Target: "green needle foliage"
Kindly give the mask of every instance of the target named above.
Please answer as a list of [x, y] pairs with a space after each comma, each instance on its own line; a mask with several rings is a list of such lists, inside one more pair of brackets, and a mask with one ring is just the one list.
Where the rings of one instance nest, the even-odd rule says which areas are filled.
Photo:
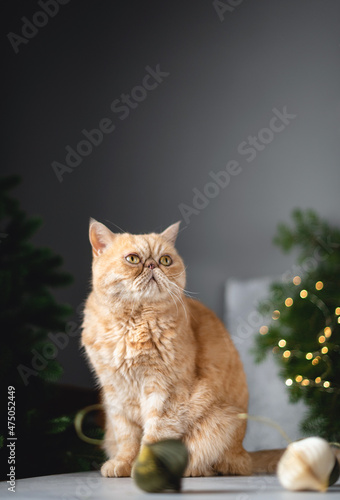
[[292, 403], [302, 399], [309, 408], [300, 427], [304, 434], [318, 435], [330, 441], [340, 441], [340, 269], [340, 230], [320, 219], [314, 211], [295, 210], [292, 215], [293, 225], [280, 224], [274, 241], [285, 253], [297, 248], [299, 252], [298, 264], [284, 275], [282, 281], [272, 284], [269, 297], [259, 307], [259, 312], [267, 317], [272, 317], [266, 334], [263, 330], [256, 338], [255, 355], [259, 363], [269, 352], [273, 353], [280, 367], [280, 374], [285, 381]]
[[[18, 177], [12, 176], [0, 180], [0, 318], [1, 324], [0, 379], [1, 399], [3, 406], [0, 425], [0, 451], [6, 455], [7, 437], [17, 437], [16, 446], [16, 478], [79, 470], [89, 470], [95, 460], [101, 461], [101, 454], [93, 451], [93, 447], [80, 441], [76, 435], [73, 427], [74, 413], [61, 414], [59, 402], [64, 400], [61, 389], [56, 383], [62, 374], [62, 368], [56, 358], [58, 350], [51, 340], [53, 333], [65, 332], [66, 321], [72, 310], [68, 305], [59, 304], [54, 298], [51, 289], [68, 285], [72, 280], [69, 274], [61, 271], [62, 259], [47, 248], [38, 248], [31, 243], [30, 239], [41, 225], [41, 219], [29, 217], [21, 209], [18, 202], [9, 195], [9, 191], [18, 185], [20, 181]], [[10, 398], [15, 401], [15, 420], [8, 423], [6, 409], [8, 397], [8, 387], [14, 387]], [[5, 479], [9, 470], [9, 466], [1, 468], [1, 479]], [[91, 428], [87, 432], [94, 437], [98, 436], [99, 429]]]

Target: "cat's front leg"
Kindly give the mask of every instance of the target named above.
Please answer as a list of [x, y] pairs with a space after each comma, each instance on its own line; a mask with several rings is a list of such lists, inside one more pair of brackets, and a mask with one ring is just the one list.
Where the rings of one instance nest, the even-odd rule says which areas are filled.
[[[127, 477], [131, 475], [132, 465], [137, 456], [139, 451], [142, 433], [141, 427], [129, 419], [125, 414], [117, 414], [111, 415], [107, 414], [107, 429], [105, 439], [105, 448], [110, 458], [105, 462], [101, 468], [101, 474], [105, 477]], [[115, 436], [115, 447], [110, 446], [110, 436], [113, 432]]]
[[175, 401], [172, 401], [168, 391], [160, 391], [159, 389], [149, 387], [145, 392], [141, 404], [142, 412], [144, 423], [144, 431], [142, 439], [142, 444], [153, 443], [165, 439], [181, 439], [184, 433], [184, 420], [182, 413]]

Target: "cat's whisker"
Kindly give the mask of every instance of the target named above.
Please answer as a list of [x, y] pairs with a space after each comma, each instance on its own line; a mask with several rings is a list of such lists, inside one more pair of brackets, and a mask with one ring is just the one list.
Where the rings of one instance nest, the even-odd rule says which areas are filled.
[[178, 317], [179, 310], [178, 312], [178, 308], [175, 298], [176, 300], [176, 298], [172, 292], [167, 288], [167, 292], [168, 292], [176, 307], [177, 315]]
[[123, 233], [125, 233], [128, 231], [125, 231], [119, 226], [111, 221], [107, 219], [105, 220], [117, 228]]
[[[181, 288], [179, 287], [175, 284], [169, 280], [167, 280], [170, 286], [173, 285], [174, 285], [177, 287], [171, 291], [177, 299], [179, 301], [183, 308], [186, 318], [187, 320], [187, 313], [185, 305], [183, 300], [181, 296]], [[171, 287], [168, 287], [168, 291], [170, 288]]]
[[170, 277], [178, 277], [182, 275], [182, 274], [186, 272], [187, 266], [179, 273], [175, 274], [174, 274]]
[[198, 294], [198, 292], [192, 292], [181, 287], [172, 281], [168, 278], [168, 281], [174, 286], [182, 292], [183, 292], [188, 296], [190, 297], [192, 293], [193, 294]]
[[178, 297], [179, 300], [181, 304], [184, 311], [184, 312], [186, 319], [187, 320], [188, 320], [187, 311], [184, 303], [181, 297]]
[[[168, 278], [167, 278], [173, 285], [177, 287], [188, 296], [189, 296], [190, 298], [191, 294], [198, 295], [198, 292], [191, 291], [184, 289], [186, 288], [181, 287]], [[171, 275], [171, 278], [177, 278], [182, 275], [185, 271], [184, 269], [181, 273]]]
[[182, 290], [185, 295], [186, 296], [190, 298], [196, 298], [192, 295], [196, 294], [194, 295], [198, 295], [198, 292], [191, 292], [187, 290], [183, 289]]
[[163, 273], [159, 272], [158, 274], [157, 272], [157, 280], [159, 284], [159, 285], [163, 286], [168, 293], [171, 297], [175, 304], [176, 305], [177, 313], [178, 315], [178, 310], [177, 303], [176, 301], [180, 302], [186, 314], [186, 311], [183, 303], [177, 290], [175, 289], [171, 290], [171, 281], [167, 278], [165, 277]]
[[[187, 268], [187, 266], [186, 266], [183, 271], [179, 272], [181, 273], [173, 274], [172, 273], [171, 278], [177, 278], [181, 276], [182, 274], [186, 272]], [[183, 292], [185, 292], [187, 294], [198, 294], [198, 292], [195, 292], [187, 290], [183, 288], [182, 287]], [[169, 281], [172, 281], [169, 279], [168, 277]]]
[[175, 304], [176, 305], [177, 315], [178, 317], [179, 312], [177, 304], [178, 301], [180, 303], [179, 297], [173, 292], [171, 291], [169, 287], [166, 287], [167, 292], [168, 292]]

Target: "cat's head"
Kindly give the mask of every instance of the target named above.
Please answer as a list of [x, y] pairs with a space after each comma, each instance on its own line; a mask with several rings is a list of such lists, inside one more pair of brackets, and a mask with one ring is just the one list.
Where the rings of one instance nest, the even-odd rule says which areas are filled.
[[174, 247], [179, 228], [179, 222], [170, 226], [160, 234], [153, 233], [149, 234], [135, 235], [127, 233], [113, 233], [103, 224], [91, 218], [90, 222], [89, 235], [93, 256], [93, 289], [100, 299], [108, 305], [145, 303], [176, 300], [182, 295], [186, 279], [184, 263]]

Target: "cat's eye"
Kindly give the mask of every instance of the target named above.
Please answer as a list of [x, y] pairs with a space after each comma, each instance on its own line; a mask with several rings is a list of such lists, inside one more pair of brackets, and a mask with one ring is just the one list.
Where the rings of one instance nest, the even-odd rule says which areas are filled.
[[131, 255], [126, 256], [126, 260], [130, 263], [132, 264], [136, 264], [140, 263], [141, 260], [138, 255], [134, 254], [129, 254]]
[[172, 264], [172, 260], [170, 256], [166, 255], [163, 255], [160, 259], [159, 261], [162, 265], [167, 266], [171, 265]]

